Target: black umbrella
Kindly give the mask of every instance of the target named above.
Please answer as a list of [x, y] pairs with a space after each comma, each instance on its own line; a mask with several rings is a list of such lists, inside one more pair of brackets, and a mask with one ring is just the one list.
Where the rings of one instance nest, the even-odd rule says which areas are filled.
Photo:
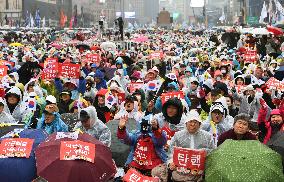
[[282, 148], [283, 153], [280, 155], [284, 156], [284, 132], [282, 131], [277, 132], [274, 136], [273, 134], [273, 136], [267, 143], [267, 144], [269, 147], [273, 147]]
[[267, 146], [278, 153], [282, 156], [282, 163], [284, 166], [284, 141], [283, 143], [284, 139], [284, 132], [282, 131], [277, 132], [274, 136], [273, 134], [273, 137], [267, 142]]
[[75, 47], [78, 49], [90, 50], [90, 46], [85, 44], [80, 44]]

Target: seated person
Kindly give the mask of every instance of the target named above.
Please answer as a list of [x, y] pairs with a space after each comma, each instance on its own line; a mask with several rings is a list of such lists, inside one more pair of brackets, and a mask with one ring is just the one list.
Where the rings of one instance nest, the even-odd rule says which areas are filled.
[[91, 135], [104, 144], [109, 147], [110, 147], [111, 143], [111, 133], [109, 129], [102, 121], [98, 119], [96, 110], [94, 106], [89, 106], [89, 107], [82, 109], [80, 112], [79, 118], [80, 122], [79, 122], [75, 125], [74, 130], [79, 130], [88, 134]]
[[140, 122], [140, 130], [136, 130], [131, 132], [127, 131], [126, 126], [128, 120], [128, 116], [124, 116], [120, 119], [117, 133], [117, 137], [124, 143], [131, 147], [129, 155], [125, 165], [126, 169], [133, 168], [138, 170], [145, 175], [150, 175], [153, 168], [161, 164], [166, 162], [167, 158], [166, 152], [163, 147], [166, 143], [167, 140], [166, 135], [159, 127], [158, 122], [154, 120], [150, 125], [149, 121], [151, 120], [151, 115], [147, 115], [149, 116], [143, 118]]
[[68, 127], [60, 118], [59, 110], [57, 106], [54, 104], [50, 104], [46, 106], [43, 112], [43, 114], [41, 118], [38, 122], [37, 125], [37, 129], [43, 129], [49, 134], [51, 134], [55, 132], [68, 132]]
[[[208, 153], [215, 148], [213, 138], [211, 134], [201, 129], [200, 128], [202, 120], [196, 110], [191, 110], [187, 115], [186, 126], [183, 130], [176, 132], [171, 140], [170, 145], [170, 150], [168, 162], [168, 166], [164, 165], [165, 166], [159, 166], [152, 170], [152, 176], [158, 177], [161, 181], [165, 182], [169, 180], [180, 181], [198, 181], [202, 180], [202, 175], [194, 175], [190, 173], [183, 174], [177, 171], [177, 167], [173, 162], [173, 155], [174, 147], [177, 147], [193, 149], [203, 149]], [[168, 175], [167, 172], [170, 171], [173, 179], [167, 179]]]
[[224, 141], [228, 139], [239, 140], [256, 140], [256, 136], [249, 132], [251, 119], [249, 115], [242, 113], [241, 113], [234, 118], [234, 122], [233, 129], [231, 129], [221, 134], [219, 137], [217, 145], [221, 145]]

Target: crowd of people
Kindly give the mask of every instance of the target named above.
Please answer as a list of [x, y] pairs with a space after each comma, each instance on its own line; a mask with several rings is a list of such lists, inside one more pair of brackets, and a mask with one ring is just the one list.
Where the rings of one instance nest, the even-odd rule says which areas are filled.
[[[263, 35], [239, 34], [237, 29], [232, 28], [228, 31], [198, 30], [166, 30], [157, 28], [153, 30], [137, 30], [131, 33], [128, 40], [130, 46], [126, 49], [122, 47], [100, 48], [102, 42], [112, 43], [109, 37], [98, 40], [93, 32], [76, 34], [65, 31], [35, 32], [20, 31], [16, 32], [0, 32], [0, 59], [2, 64], [8, 68], [7, 74], [3, 74], [1, 79], [0, 122], [8, 124], [24, 123], [26, 129], [43, 129], [49, 134], [57, 132], [71, 132], [76, 131], [89, 134], [110, 148], [115, 137], [130, 147], [128, 157], [123, 166], [116, 166], [124, 169], [125, 174], [132, 167], [147, 176], [158, 177], [162, 182], [171, 181], [204, 181], [204, 174], [195, 174], [178, 171], [173, 159], [173, 152], [175, 147], [204, 150], [208, 155], [229, 139], [236, 140], [258, 140], [265, 144], [274, 136], [284, 130], [284, 91], [283, 87], [284, 73], [284, 40], [282, 35]], [[70, 63], [80, 65], [79, 78], [67, 78], [62, 76], [59, 71], [55, 71], [55, 78], [44, 78], [47, 61], [55, 57], [59, 64]], [[108, 124], [118, 119], [117, 129], [113, 132], [109, 129]], [[91, 61], [87, 59], [89, 54], [99, 55], [99, 60]], [[130, 40], [142, 36], [148, 39], [134, 42]], [[135, 130], [128, 129], [130, 123], [135, 126]], [[175, 97], [173, 93], [179, 93], [179, 97]], [[35, 101], [34, 105], [29, 104], [31, 100]], [[124, 177], [118, 175], [116, 180]], [[141, 147], [144, 155], [140, 155]]]

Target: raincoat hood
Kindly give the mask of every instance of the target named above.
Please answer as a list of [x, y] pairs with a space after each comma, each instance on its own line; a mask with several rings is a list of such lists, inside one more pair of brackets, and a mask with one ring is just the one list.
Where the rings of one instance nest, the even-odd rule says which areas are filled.
[[[90, 117], [90, 123], [92, 127], [98, 120], [96, 109], [94, 106], [89, 106], [89, 107], [82, 109], [82, 110], [87, 112], [89, 117]], [[80, 114], [79, 112], [79, 116], [80, 118]]]
[[6, 99], [10, 96], [8, 95], [15, 94], [17, 97], [18, 95], [19, 101], [20, 103], [22, 99], [22, 94], [19, 88], [17, 87], [12, 87], [7, 93], [5, 97]]
[[[180, 123], [183, 112], [183, 109], [182, 102], [176, 98], [171, 98], [173, 99], [170, 99], [163, 105], [162, 110], [163, 116], [165, 117], [166, 121], [167, 121], [172, 124], [178, 124]], [[177, 112], [176, 116], [172, 117], [169, 117], [167, 114], [167, 108], [171, 105], [177, 107]]]

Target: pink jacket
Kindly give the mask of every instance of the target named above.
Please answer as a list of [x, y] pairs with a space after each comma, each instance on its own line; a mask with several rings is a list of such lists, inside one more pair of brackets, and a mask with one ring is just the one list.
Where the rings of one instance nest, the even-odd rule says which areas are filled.
[[[272, 135], [272, 129], [270, 123], [271, 125], [271, 116], [274, 115], [281, 115], [284, 120], [284, 102], [283, 100], [279, 108], [277, 109], [273, 109], [271, 112], [268, 120], [266, 120], [266, 116], [268, 111], [268, 107], [262, 106], [259, 111], [258, 118], [257, 123], [258, 121], [258, 125], [260, 125], [264, 122], [266, 130], [267, 130], [265, 134], [264, 140], [263, 143], [266, 144], [270, 139]], [[284, 124], [283, 124], [280, 130], [280, 131], [284, 131]]]

